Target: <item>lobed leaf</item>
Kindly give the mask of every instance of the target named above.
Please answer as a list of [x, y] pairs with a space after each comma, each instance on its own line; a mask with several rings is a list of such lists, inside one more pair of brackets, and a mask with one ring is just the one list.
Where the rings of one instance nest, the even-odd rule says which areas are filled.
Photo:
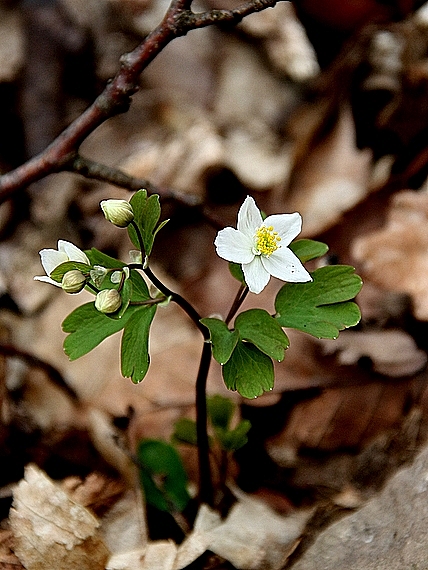
[[129, 319], [124, 328], [121, 346], [121, 369], [123, 377], [130, 377], [134, 383], [138, 383], [142, 381], [148, 371], [150, 360], [148, 348], [150, 327], [156, 312], [156, 305], [138, 307]]
[[229, 360], [223, 366], [223, 378], [227, 388], [231, 390], [238, 391], [243, 397], [250, 398], [254, 398], [259, 396], [265, 391], [272, 390], [274, 383], [274, 372], [272, 359], [250, 343], [245, 343], [240, 340], [237, 344]]
[[235, 408], [234, 403], [228, 398], [223, 397], [219, 395], [215, 395], [207, 398], [207, 410], [208, 416], [214, 428], [219, 428], [227, 430], [230, 424]]
[[[146, 257], [150, 255], [153, 246], [154, 238], [157, 232], [165, 225], [165, 221], [156, 229], [161, 213], [161, 209], [158, 194], [153, 194], [147, 198], [147, 190], [140, 190], [134, 194], [130, 200], [134, 213], [134, 220], [140, 231], [142, 238]], [[135, 246], [140, 250], [140, 244], [135, 229], [132, 224], [128, 226], [129, 237]]]
[[176, 450], [172, 445], [162, 441], [156, 440], [141, 440], [138, 446], [137, 455], [140, 467], [140, 478], [144, 489], [146, 502], [162, 511], [183, 511], [190, 499], [187, 489], [187, 476], [180, 456]]
[[86, 354], [100, 344], [103, 340], [122, 329], [138, 307], [129, 307], [121, 319], [113, 319], [98, 311], [95, 307], [94, 303], [90, 302], [78, 307], [69, 315], [65, 319], [62, 324], [63, 331], [69, 334], [64, 341], [64, 351], [70, 360], [74, 360]]
[[201, 323], [209, 329], [212, 346], [213, 358], [221, 364], [227, 363], [239, 339], [239, 333], [236, 331], [230, 331], [225, 322], [216, 318], [201, 318]]
[[328, 245], [318, 241], [307, 239], [301, 239], [293, 242], [288, 246], [298, 258], [304, 263], [310, 260], [315, 259], [321, 257], [327, 253], [329, 249]]
[[362, 279], [354, 273], [354, 267], [342, 265], [321, 267], [312, 273], [313, 281], [306, 283], [286, 283], [278, 293], [275, 301], [276, 319], [281, 326], [300, 330], [318, 338], [324, 338], [335, 339], [339, 335], [339, 331], [357, 324], [361, 317], [358, 306], [349, 300], [356, 296], [362, 287]]
[[285, 351], [289, 345], [289, 340], [277, 320], [272, 317], [267, 311], [260, 309], [250, 309], [239, 314], [235, 320], [234, 326], [241, 339], [246, 340], [250, 342], [267, 355], [278, 361], [282, 361], [285, 355]]

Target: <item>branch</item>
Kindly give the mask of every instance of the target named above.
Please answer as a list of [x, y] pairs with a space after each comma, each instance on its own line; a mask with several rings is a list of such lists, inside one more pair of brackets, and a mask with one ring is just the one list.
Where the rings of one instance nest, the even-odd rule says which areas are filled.
[[175, 38], [186, 35], [190, 30], [222, 23], [236, 24], [246, 15], [274, 6], [278, 0], [252, 0], [232, 10], [213, 10], [195, 15], [190, 9], [192, 0], [173, 0], [162, 21], [135, 50], [122, 56], [120, 60], [120, 70], [90, 107], [72, 123], [42, 152], [14, 170], [0, 177], [0, 203], [12, 197], [15, 192], [50, 174], [66, 170], [68, 165], [74, 158], [81, 144], [89, 134], [109, 118], [127, 111], [131, 103], [132, 96], [138, 89], [138, 82], [140, 74], [161, 51], [168, 44]]
[[158, 193], [164, 200], [172, 199], [185, 205], [193, 207], [199, 205], [200, 201], [198, 196], [182, 193], [171, 189], [163, 188], [157, 188], [150, 181], [131, 176], [119, 169], [112, 167], [93, 161], [78, 154], [76, 154], [64, 165], [63, 170], [65, 170], [79, 174], [88, 179], [92, 179], [112, 184], [129, 190], [135, 192], [141, 189], [146, 189], [149, 194]]

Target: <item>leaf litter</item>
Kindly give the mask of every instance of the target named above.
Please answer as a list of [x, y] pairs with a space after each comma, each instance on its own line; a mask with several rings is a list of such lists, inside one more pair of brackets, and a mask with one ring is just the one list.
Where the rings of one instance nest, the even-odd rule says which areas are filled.
[[[51, 473], [48, 445], [28, 440], [40, 431], [48, 441], [65, 439], [78, 428], [100, 460], [91, 464], [80, 445], [83, 483], [66, 495], [67, 475], [61, 470], [62, 488], [32, 465], [14, 489], [14, 504], [2, 544], [1, 564], [16, 563], [11, 547], [27, 568], [63, 568], [83, 567], [90, 551], [90, 568], [183, 568], [209, 550], [236, 568], [284, 568], [289, 557], [298, 561], [315, 520], [312, 505], [334, 521], [336, 504], [352, 510], [368, 499], [370, 533], [363, 534], [361, 544], [373, 544], [383, 564], [418, 564], [426, 553], [416, 530], [425, 528], [425, 518], [412, 511], [408, 546], [390, 537], [376, 539], [377, 527], [394, 528], [390, 506], [393, 497], [411, 498], [410, 486], [387, 484], [380, 499], [375, 494], [385, 480], [378, 472], [391, 474], [402, 462], [409, 462], [426, 438], [426, 269], [426, 190], [408, 190], [422, 185], [426, 173], [418, 133], [426, 115], [423, 102], [426, 94], [426, 23], [421, 12], [404, 23], [395, 24], [389, 37], [404, 80], [397, 82], [397, 67], [375, 57], [384, 40], [356, 34], [352, 59], [347, 53], [320, 76], [313, 49], [287, 3], [244, 20], [236, 36], [217, 29], [201, 30], [171, 44], [151, 66], [129, 112], [105, 124], [85, 142], [85, 152], [96, 160], [116, 164], [127, 172], [192, 197], [206, 206], [206, 212], [166, 228], [155, 261], [174, 287], [197, 299], [200, 312], [227, 311], [233, 285], [226, 267], [214, 257], [212, 219], [233, 226], [238, 201], [249, 192], [257, 192], [265, 212], [300, 210], [303, 216], [305, 236], [317, 239], [329, 234], [330, 255], [323, 262], [355, 265], [374, 295], [362, 292], [358, 300], [363, 317], [360, 331], [341, 333], [338, 342], [313, 340], [298, 333], [290, 334], [291, 346], [277, 369], [275, 393], [255, 401], [251, 413], [257, 437], [250, 441], [249, 462], [237, 457], [233, 474], [247, 492], [257, 491], [264, 501], [238, 491], [236, 501], [224, 519], [202, 507], [184, 541], [150, 540], [131, 455], [141, 437], [170, 438], [176, 419], [193, 416], [193, 385], [200, 348], [199, 338], [177, 311], [174, 327], [160, 314], [153, 334], [151, 371], [142, 385], [136, 386], [120, 377], [118, 338], [107, 339], [96, 352], [70, 364], [63, 354], [60, 323], [79, 301], [71, 296], [48, 296], [31, 280], [40, 270], [33, 261], [39, 249], [57, 243], [59, 226], [82, 247], [100, 247], [126, 255], [129, 245], [117, 231], [105, 229], [97, 209], [100, 198], [129, 198], [127, 192], [62, 174], [32, 190], [29, 219], [1, 244], [0, 271], [4, 290], [19, 311], [2, 310], [0, 331], [3, 341], [27, 350], [56, 367], [79, 396], [77, 405], [43, 373], [29, 365], [3, 370], [1, 441], [14, 446], [24, 443], [26, 453], [18, 459], [6, 450], [2, 458], [10, 469], [1, 485], [16, 484], [30, 458]], [[110, 77], [136, 29], [140, 34], [154, 5], [131, 0], [113, 3], [64, 1], [71, 19], [93, 31], [98, 79]], [[3, 81], [14, 84], [24, 63], [18, 8], [2, 8], [8, 15], [0, 20], [12, 41], [0, 43]], [[327, 570], [350, 541], [347, 529], [329, 539]], [[393, 95], [385, 105], [376, 103], [374, 116], [360, 118], [366, 99], [388, 90]], [[82, 98], [62, 92], [61, 101], [70, 117], [82, 107]], [[226, 395], [219, 366], [213, 366], [208, 391]], [[305, 568], [316, 568], [325, 553], [322, 534]], [[423, 489], [423, 453], [406, 474], [417, 477], [416, 488]], [[292, 507], [281, 515], [266, 504], [279, 493]], [[260, 298], [265, 309], [272, 314], [271, 296], [279, 287], [274, 281]], [[182, 449], [191, 481], [195, 481], [195, 455]], [[358, 529], [367, 515], [361, 510], [343, 520]], [[76, 476], [77, 465], [69, 447], [65, 450], [69, 475]], [[172, 238], [177, 248], [161, 261]], [[182, 263], [176, 252], [192, 244]], [[129, 422], [122, 433], [114, 424], [119, 420]], [[367, 566], [347, 558], [350, 569]], [[377, 500], [385, 500], [381, 509], [369, 511]], [[384, 169], [381, 180], [373, 167], [375, 162]], [[113, 4], [121, 18], [113, 19], [110, 10]], [[386, 539], [392, 555], [383, 553]], [[379, 164], [385, 154], [393, 159]]]

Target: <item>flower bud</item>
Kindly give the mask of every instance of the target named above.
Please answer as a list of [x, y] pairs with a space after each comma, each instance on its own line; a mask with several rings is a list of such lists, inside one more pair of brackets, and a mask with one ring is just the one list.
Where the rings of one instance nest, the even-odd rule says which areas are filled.
[[64, 274], [61, 284], [62, 289], [67, 293], [71, 294], [78, 293], [85, 287], [86, 281], [86, 277], [81, 271], [77, 270], [70, 270]]
[[97, 294], [95, 301], [95, 308], [99, 311], [103, 313], [113, 313], [117, 311], [120, 307], [122, 303], [121, 297], [118, 291], [114, 289], [104, 289]]
[[124, 228], [128, 226], [134, 219], [134, 215], [132, 207], [130, 203], [125, 200], [117, 199], [110, 199], [101, 201], [100, 205], [106, 219], [118, 227]]

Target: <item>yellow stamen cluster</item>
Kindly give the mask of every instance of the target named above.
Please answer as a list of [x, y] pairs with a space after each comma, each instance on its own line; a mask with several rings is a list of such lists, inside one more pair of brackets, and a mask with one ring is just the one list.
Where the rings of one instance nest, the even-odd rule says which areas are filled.
[[267, 227], [263, 225], [256, 230], [255, 237], [255, 251], [259, 254], [269, 256], [280, 247], [279, 243], [281, 239], [277, 232], [273, 230], [273, 226]]

